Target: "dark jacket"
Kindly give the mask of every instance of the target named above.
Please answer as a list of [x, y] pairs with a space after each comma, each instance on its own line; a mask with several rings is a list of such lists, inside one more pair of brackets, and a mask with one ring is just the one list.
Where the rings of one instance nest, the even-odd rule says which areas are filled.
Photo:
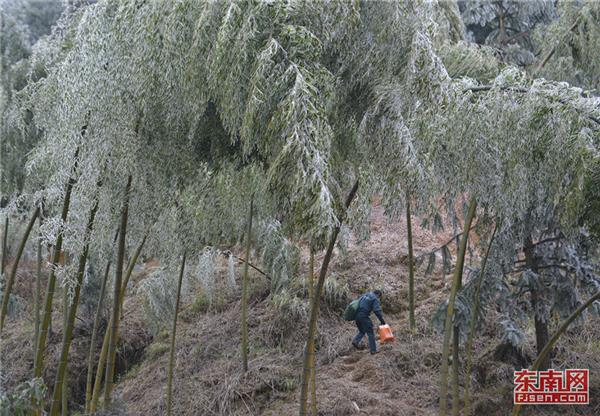
[[377, 317], [383, 326], [385, 322], [383, 318], [381, 306], [379, 298], [372, 292], [368, 292], [360, 298], [359, 304], [356, 315], [356, 320], [368, 319], [371, 312], [374, 312]]

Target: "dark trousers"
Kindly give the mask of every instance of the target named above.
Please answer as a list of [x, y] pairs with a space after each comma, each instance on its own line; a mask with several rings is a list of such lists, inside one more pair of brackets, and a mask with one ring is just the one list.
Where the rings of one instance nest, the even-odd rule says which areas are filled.
[[369, 348], [371, 352], [376, 352], [376, 347], [375, 336], [373, 328], [373, 324], [370, 318], [366, 317], [359, 317], [355, 320], [358, 332], [352, 341], [354, 345], [358, 345], [366, 334], [368, 338]]

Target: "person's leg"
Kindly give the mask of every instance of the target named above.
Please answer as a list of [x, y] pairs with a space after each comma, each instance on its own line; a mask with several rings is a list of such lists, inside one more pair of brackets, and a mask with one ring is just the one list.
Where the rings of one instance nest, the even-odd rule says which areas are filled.
[[357, 320], [355, 322], [358, 329], [358, 331], [354, 338], [352, 339], [352, 343], [357, 349], [359, 345], [365, 334], [365, 333], [362, 328], [361, 321]]
[[369, 344], [369, 348], [371, 353], [375, 353], [376, 351], [376, 344], [374, 330], [372, 321], [369, 319], [365, 329], [365, 331], [367, 335]]

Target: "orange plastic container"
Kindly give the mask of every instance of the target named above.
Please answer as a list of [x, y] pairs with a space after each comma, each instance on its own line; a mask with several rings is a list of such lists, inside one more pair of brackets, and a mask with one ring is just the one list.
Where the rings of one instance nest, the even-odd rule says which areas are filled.
[[380, 343], [382, 344], [391, 342], [395, 341], [395, 338], [389, 325], [385, 324], [387, 325], [380, 325], [379, 328], [379, 333]]

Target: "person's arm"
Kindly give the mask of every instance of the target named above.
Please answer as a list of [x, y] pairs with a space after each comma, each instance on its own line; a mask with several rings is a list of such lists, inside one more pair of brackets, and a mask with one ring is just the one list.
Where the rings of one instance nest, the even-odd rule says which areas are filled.
[[372, 308], [375, 314], [379, 320], [381, 324], [381, 325], [385, 325], [385, 322], [383, 318], [381, 305], [380, 302], [379, 298], [375, 297]]

